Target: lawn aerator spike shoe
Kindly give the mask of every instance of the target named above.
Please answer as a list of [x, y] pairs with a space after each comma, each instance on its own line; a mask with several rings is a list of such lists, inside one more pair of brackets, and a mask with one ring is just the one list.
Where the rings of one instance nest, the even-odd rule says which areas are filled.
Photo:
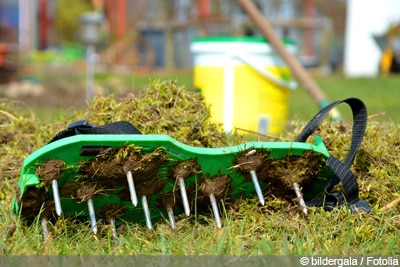
[[[171, 227], [175, 229], [175, 216], [183, 213], [190, 217], [191, 209], [200, 212], [209, 212], [210, 206], [218, 229], [222, 226], [220, 215], [221, 206], [243, 197], [257, 197], [262, 206], [265, 202], [265, 198], [271, 195], [289, 200], [297, 199], [301, 210], [307, 214], [307, 205], [323, 206], [327, 201], [334, 206], [344, 204], [343, 200], [355, 209], [362, 209], [368, 211], [370, 207], [366, 202], [358, 199], [358, 185], [349, 168], [364, 132], [363, 126], [354, 124], [353, 129], [357, 137], [353, 139], [350, 153], [344, 162], [340, 162], [329, 154], [320, 137], [315, 136], [315, 144], [305, 143], [306, 139], [317, 127], [329, 110], [338, 104], [345, 102], [351, 106], [358, 123], [363, 116], [364, 105], [360, 100], [352, 98], [333, 103], [315, 116], [294, 142], [250, 142], [233, 146], [217, 148], [204, 148], [189, 146], [178, 141], [167, 135], [151, 134], [143, 134], [128, 122], [116, 122], [97, 127], [83, 121], [72, 124], [65, 130], [56, 135], [51, 142], [36, 151], [26, 158], [23, 164], [19, 182], [17, 195], [13, 203], [13, 211], [28, 219], [33, 219], [40, 215], [46, 236], [47, 231], [45, 226], [48, 219], [59, 216], [84, 217], [90, 221], [93, 232], [97, 234], [97, 223], [98, 219], [111, 225], [115, 236], [115, 224], [122, 222], [143, 223], [151, 230], [153, 222], [161, 218], [168, 218]], [[331, 188], [342, 180], [345, 193], [335, 195]]]
[[[278, 180], [274, 183], [284, 191], [291, 187], [290, 180], [303, 179], [305, 183], [311, 178], [316, 178], [321, 183], [305, 184], [305, 199], [311, 199], [324, 188], [328, 178], [306, 176], [318, 173], [324, 168], [328, 153], [319, 137], [315, 145], [299, 142], [252, 142], [230, 147], [218, 148], [201, 148], [188, 146], [177, 141], [166, 135], [116, 134], [79, 134], [54, 141], [36, 151], [25, 159], [19, 183], [19, 196], [14, 203], [14, 211], [19, 212], [26, 217], [35, 217], [45, 208], [44, 214], [51, 217], [53, 212], [62, 209], [64, 216], [89, 216], [93, 228], [96, 232], [96, 217], [100, 217], [97, 211], [110, 204], [125, 211], [114, 218], [134, 222], [145, 222], [150, 229], [152, 219], [160, 217], [159, 209], [168, 214], [184, 212], [188, 216], [195, 203], [204, 204], [208, 198], [219, 226], [217, 199], [226, 195], [230, 201], [245, 196], [257, 195], [262, 205], [265, 199], [261, 188], [267, 186], [267, 177], [274, 173], [284, 173], [283, 166], [301, 164], [304, 168], [309, 164], [313, 165], [312, 169], [304, 171], [303, 177], [297, 177], [295, 172], [281, 179], [276, 174], [270, 178]], [[197, 211], [204, 211], [208, 209], [207, 205], [203, 207], [197, 206]], [[140, 199], [141, 203], [133, 203], [132, 198]], [[59, 202], [59, 208], [49, 204]], [[53, 186], [53, 181], [57, 181], [57, 187]], [[54, 215], [61, 215], [58, 211]]]

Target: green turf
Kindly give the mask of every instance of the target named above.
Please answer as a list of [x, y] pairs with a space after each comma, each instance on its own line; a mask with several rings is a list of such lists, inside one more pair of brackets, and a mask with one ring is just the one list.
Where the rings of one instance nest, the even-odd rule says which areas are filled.
[[[385, 112], [386, 114], [375, 118], [376, 121], [387, 121], [400, 122], [400, 107], [399, 103], [400, 95], [400, 75], [395, 75], [387, 77], [365, 78], [354, 78], [350, 79], [342, 76], [336, 76], [318, 77], [314, 79], [331, 101], [343, 99], [349, 97], [356, 97], [363, 100], [367, 107], [369, 115]], [[313, 116], [318, 111], [319, 107], [312, 99], [304, 88], [300, 87], [293, 91], [290, 103], [290, 117], [302, 120], [307, 120]], [[344, 118], [349, 119], [349, 117]]]

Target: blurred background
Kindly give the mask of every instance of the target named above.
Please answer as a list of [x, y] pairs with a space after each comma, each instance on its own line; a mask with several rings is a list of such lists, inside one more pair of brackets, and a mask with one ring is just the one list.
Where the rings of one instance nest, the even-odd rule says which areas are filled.
[[[144, 88], [151, 78], [172, 78], [189, 88], [193, 88], [193, 56], [189, 47], [195, 38], [201, 36], [261, 36], [260, 32], [237, 2], [228, 0], [56, 0], [0, 0], [0, 96], [24, 101], [32, 106], [47, 107], [78, 107], [85, 104], [84, 88], [87, 81], [88, 47], [92, 46], [95, 55], [91, 58], [95, 64], [94, 86], [99, 91], [121, 95]], [[343, 93], [349, 86], [364, 87], [373, 79], [378, 82], [372, 90], [385, 90], [377, 87], [386, 79], [389, 97], [398, 99], [397, 74], [400, 70], [400, 2], [395, 0], [329, 0], [254, 0], [257, 8], [271, 24], [279, 37], [292, 40], [297, 46], [296, 57], [332, 98], [343, 96], [336, 88], [342, 88]], [[95, 37], [84, 31], [88, 20], [95, 25]], [[302, 112], [299, 105], [291, 108], [292, 117]], [[317, 105], [314, 109], [305, 112], [304, 116], [308, 116], [318, 109]], [[93, 12], [99, 16], [93, 18]], [[353, 84], [355, 78], [359, 83]], [[330, 84], [335, 83], [334, 90]], [[399, 111], [395, 106], [393, 112]]]

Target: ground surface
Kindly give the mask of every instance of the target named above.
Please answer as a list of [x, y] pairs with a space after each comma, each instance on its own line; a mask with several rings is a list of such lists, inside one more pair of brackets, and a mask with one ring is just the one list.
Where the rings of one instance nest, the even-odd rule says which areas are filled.
[[85, 93], [84, 89], [78, 90], [68, 90], [64, 88], [52, 88], [43, 86], [43, 85], [24, 82], [13, 82], [13, 83], [1, 86], [0, 97], [5, 98], [12, 100], [18, 100], [23, 102], [29, 106], [33, 108], [37, 107], [52, 108], [81, 107], [85, 106]]

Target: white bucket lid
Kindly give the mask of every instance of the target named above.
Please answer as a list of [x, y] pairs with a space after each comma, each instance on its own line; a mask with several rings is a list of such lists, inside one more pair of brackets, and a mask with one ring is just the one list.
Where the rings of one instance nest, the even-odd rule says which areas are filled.
[[[191, 45], [191, 50], [194, 54], [199, 53], [225, 53], [230, 51], [233, 52], [243, 52], [247, 51], [247, 53], [260, 53], [265, 54], [274, 53], [272, 48], [266, 39], [262, 37], [244, 36], [206, 36], [202, 37], [196, 37], [193, 41]], [[286, 39], [282, 41], [286, 47], [293, 54], [296, 50], [296, 46], [294, 42]]]

